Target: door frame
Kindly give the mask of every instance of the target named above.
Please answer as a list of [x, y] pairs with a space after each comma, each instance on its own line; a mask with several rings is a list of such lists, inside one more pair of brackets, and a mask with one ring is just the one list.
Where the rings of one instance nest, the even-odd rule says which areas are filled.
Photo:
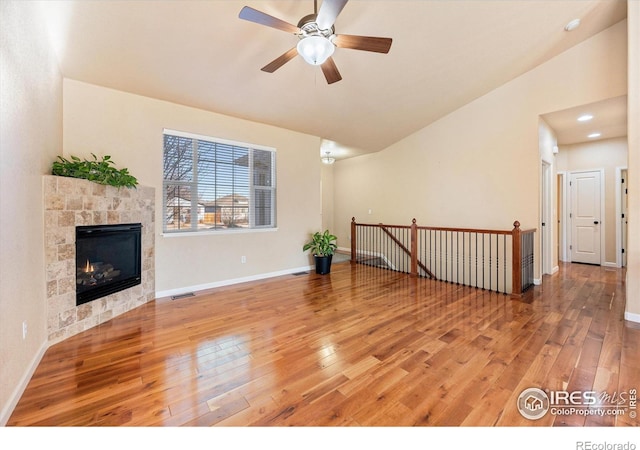
[[[573, 238], [573, 219], [572, 217], [574, 205], [572, 203], [572, 196], [571, 189], [573, 189], [571, 182], [572, 176], [576, 174], [592, 172], [600, 172], [600, 266], [604, 266], [606, 261], [605, 254], [606, 254], [605, 229], [605, 225], [606, 221], [604, 216], [605, 212], [605, 187], [606, 183], [605, 176], [605, 168], [597, 168], [595, 169], [576, 170], [568, 172], [569, 176], [569, 182], [568, 209], [570, 217], [569, 219], [568, 236], [568, 243], [573, 244], [572, 240]], [[569, 262], [573, 260], [571, 248], [568, 255], [569, 257]]]
[[553, 248], [554, 242], [552, 230], [554, 229], [553, 223], [553, 214], [552, 207], [554, 203], [553, 198], [553, 189], [552, 182], [553, 168], [552, 163], [542, 159], [541, 164], [541, 187], [542, 191], [540, 208], [541, 250], [541, 273], [550, 275], [554, 273], [553, 268]]
[[568, 172], [564, 171], [557, 172], [558, 183], [561, 187], [561, 194], [559, 197], [560, 204], [558, 205], [560, 225], [560, 229], [558, 234], [559, 246], [558, 244], [559, 249], [558, 260], [564, 262], [570, 262], [569, 246], [568, 244], [569, 240], [568, 233], [569, 213], [570, 209], [568, 205], [568, 200], [567, 196], [569, 183], [569, 179]]
[[[622, 223], [623, 225], [622, 212], [622, 179], [623, 171], [626, 171], [626, 176], [628, 180], [628, 168], [625, 166], [621, 167], [616, 167], [616, 209], [616, 267], [619, 268], [623, 267], [622, 260], [623, 262], [622, 253], [623, 246], [622, 237]], [[624, 182], [627, 187], [629, 182]], [[628, 237], [628, 231], [627, 233], [627, 239]]]

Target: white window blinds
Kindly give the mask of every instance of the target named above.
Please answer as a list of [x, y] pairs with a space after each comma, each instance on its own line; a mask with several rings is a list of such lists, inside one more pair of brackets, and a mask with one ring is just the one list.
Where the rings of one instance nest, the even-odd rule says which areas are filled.
[[164, 130], [164, 222], [163, 226], [164, 232], [194, 232], [212, 230], [271, 228], [276, 227], [276, 210], [275, 206], [276, 192], [275, 149], [260, 147], [168, 130]]

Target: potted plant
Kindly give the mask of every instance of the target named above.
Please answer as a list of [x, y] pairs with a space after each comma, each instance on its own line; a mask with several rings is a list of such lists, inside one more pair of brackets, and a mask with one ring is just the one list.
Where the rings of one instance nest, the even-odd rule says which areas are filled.
[[338, 245], [334, 242], [338, 239], [335, 235], [330, 234], [328, 230], [326, 230], [322, 233], [320, 232], [316, 232], [312, 235], [312, 239], [303, 245], [303, 251], [310, 251], [314, 256], [316, 264], [316, 273], [321, 274], [326, 274], [330, 273], [332, 257]]

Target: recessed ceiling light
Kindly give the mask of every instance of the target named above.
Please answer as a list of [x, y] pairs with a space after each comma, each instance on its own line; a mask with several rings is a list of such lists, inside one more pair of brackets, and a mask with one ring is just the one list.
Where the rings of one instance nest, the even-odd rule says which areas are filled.
[[593, 115], [589, 114], [585, 114], [581, 116], [576, 119], [581, 122], [589, 121], [589, 120], [593, 119]]
[[564, 29], [567, 31], [572, 31], [576, 29], [580, 24], [580, 19], [576, 19], [572, 20], [568, 23], [567, 24]]
[[589, 133], [588, 138], [596, 138], [601, 136], [601, 133], [597, 132], [595, 132], [590, 134]]

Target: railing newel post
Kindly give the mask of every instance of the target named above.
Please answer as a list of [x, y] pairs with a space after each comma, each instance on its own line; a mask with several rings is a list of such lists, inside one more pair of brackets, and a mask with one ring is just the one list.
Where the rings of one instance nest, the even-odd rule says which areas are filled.
[[417, 252], [418, 243], [417, 234], [417, 225], [415, 217], [412, 221], [410, 237], [411, 241], [411, 247], [410, 256], [411, 260], [410, 273], [411, 277], [418, 277], [418, 272], [417, 268], [418, 266], [417, 259], [418, 261]]
[[356, 222], [355, 217], [352, 217], [351, 226], [351, 256], [350, 263], [354, 265], [357, 261], [356, 254]]
[[513, 225], [515, 225], [511, 233], [512, 237], [512, 297], [518, 298], [522, 296], [522, 248], [521, 237], [520, 222], [516, 220]]

